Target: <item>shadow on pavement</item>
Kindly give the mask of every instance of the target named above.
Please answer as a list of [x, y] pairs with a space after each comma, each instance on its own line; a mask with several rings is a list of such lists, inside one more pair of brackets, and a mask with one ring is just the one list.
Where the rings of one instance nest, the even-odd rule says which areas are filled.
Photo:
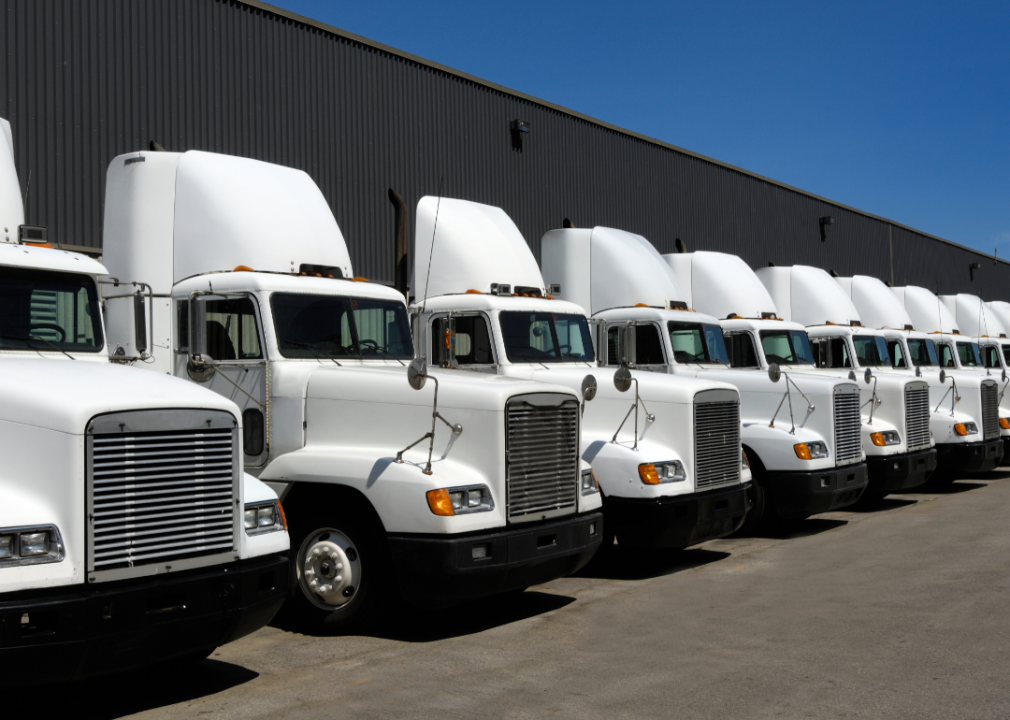
[[[864, 499], [851, 506], [845, 508], [846, 511], [857, 513], [874, 513], [890, 511], [916, 504], [917, 500], [901, 498], [890, 495], [883, 498]], [[919, 488], [914, 488], [909, 492], [915, 492]]]
[[953, 494], [960, 493], [987, 487], [986, 483], [958, 480], [958, 481], [942, 483], [934, 485], [929, 483], [924, 488], [923, 492], [934, 494]]
[[[773, 539], [793, 539], [809, 537], [847, 525], [849, 521], [823, 518], [813, 518], [804, 520], [784, 522], [767, 527], [753, 533], [753, 537]], [[851, 508], [845, 508], [846, 512]]]
[[729, 557], [729, 553], [697, 548], [677, 551], [649, 550], [637, 549], [621, 551], [619, 543], [609, 555], [592, 562], [576, 575], [582, 577], [622, 580], [642, 580], [667, 575], [701, 566]]
[[110, 720], [215, 694], [250, 681], [259, 674], [238, 665], [208, 659], [191, 665], [167, 669], [159, 666], [128, 674], [88, 680], [58, 688], [26, 687], [15, 693], [5, 693], [2, 713], [4, 718], [86, 717], [90, 720]]
[[408, 606], [402, 608], [368, 635], [385, 639], [420, 643], [431, 642], [478, 633], [500, 626], [526, 619], [565, 607], [576, 600], [572, 597], [536, 591], [515, 592], [474, 601], [440, 610], [428, 611]]

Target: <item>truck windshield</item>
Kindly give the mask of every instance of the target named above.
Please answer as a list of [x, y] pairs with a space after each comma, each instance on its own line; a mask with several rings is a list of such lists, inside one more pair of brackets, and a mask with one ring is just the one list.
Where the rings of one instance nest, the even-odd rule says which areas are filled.
[[853, 342], [859, 366], [868, 367], [892, 367], [892, 363], [885, 339], [877, 336], [859, 335], [853, 335]]
[[367, 358], [371, 357], [384, 358], [412, 359], [413, 351], [405, 307], [398, 302], [340, 296], [276, 293], [271, 296], [271, 306], [280, 353], [285, 357], [294, 359]]
[[508, 359], [512, 362], [535, 362], [594, 361], [594, 354], [588, 324], [584, 316], [554, 313], [505, 311], [500, 313], [499, 320]]
[[711, 324], [672, 322], [667, 323], [675, 359], [679, 363], [714, 363], [729, 364], [729, 357], [720, 326]]
[[932, 340], [908, 338], [908, 346], [910, 357], [914, 366], [937, 366], [939, 362], [935, 344]]
[[774, 331], [761, 331], [760, 336], [767, 363], [788, 364], [813, 364], [813, 355], [806, 332], [802, 331], [778, 330]]
[[0, 349], [10, 350], [99, 352], [104, 346], [96, 287], [91, 277], [79, 274], [6, 267], [0, 269]]
[[957, 349], [961, 365], [965, 367], [977, 367], [982, 365], [979, 347], [976, 343], [961, 342], [957, 342]]

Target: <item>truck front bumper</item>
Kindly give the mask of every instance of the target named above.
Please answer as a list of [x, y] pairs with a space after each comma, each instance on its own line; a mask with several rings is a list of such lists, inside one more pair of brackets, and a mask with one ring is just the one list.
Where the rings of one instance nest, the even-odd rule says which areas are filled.
[[930, 449], [904, 454], [885, 457], [867, 457], [868, 475], [868, 483], [867, 492], [879, 495], [911, 489], [924, 483], [937, 467], [937, 451], [931, 447]]
[[0, 685], [53, 684], [141, 668], [166, 661], [204, 653], [257, 630], [271, 621], [286, 596], [287, 554], [254, 559], [189, 572], [99, 584], [13, 593], [0, 598], [0, 663], [5, 669], [0, 675]]
[[769, 477], [770, 497], [768, 501], [777, 516], [784, 519], [804, 518], [815, 514], [839, 509], [857, 502], [867, 485], [867, 464], [859, 463], [817, 471], [780, 473]]
[[1004, 447], [1004, 441], [1002, 437], [988, 441], [960, 444], [950, 444], [946, 443], [937, 445], [938, 458], [937, 462], [938, 471], [949, 474], [987, 472], [996, 468], [1002, 459]]
[[679, 549], [731, 534], [741, 526], [751, 505], [751, 483], [693, 494], [652, 499], [632, 499], [617, 497], [604, 497], [604, 516], [609, 529], [614, 529], [621, 547], [645, 547]]
[[514, 525], [502, 530], [445, 536], [389, 535], [388, 546], [395, 576], [402, 596], [414, 605], [429, 608], [443, 607], [464, 601], [528, 587], [572, 574], [587, 564], [600, 545], [603, 532], [603, 514], [595, 512], [565, 518]]

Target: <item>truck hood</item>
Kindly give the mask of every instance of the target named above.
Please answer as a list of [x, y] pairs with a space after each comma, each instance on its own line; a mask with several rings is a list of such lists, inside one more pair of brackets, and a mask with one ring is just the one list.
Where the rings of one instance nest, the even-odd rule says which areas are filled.
[[83, 434], [89, 421], [97, 415], [112, 412], [166, 408], [190, 408], [224, 410], [237, 417], [237, 409], [232, 402], [190, 382], [136, 368], [116, 365], [49, 359], [11, 359], [0, 362], [0, 396], [5, 397], [0, 409], [0, 419], [72, 434]]
[[[650, 401], [674, 403], [690, 403], [698, 392], [714, 389], [725, 389], [736, 390], [731, 385], [713, 378], [700, 379], [688, 377], [653, 373], [646, 371], [632, 370], [632, 377], [638, 379], [640, 396], [646, 403]], [[565, 385], [578, 391], [585, 375], [593, 375], [597, 381], [598, 397], [609, 398], [627, 398], [629, 402], [634, 399], [634, 385], [625, 393], [619, 392], [614, 385], [613, 378], [617, 368], [595, 366], [589, 367], [559, 366], [554, 368], [536, 370], [528, 377], [542, 383], [552, 383]]]

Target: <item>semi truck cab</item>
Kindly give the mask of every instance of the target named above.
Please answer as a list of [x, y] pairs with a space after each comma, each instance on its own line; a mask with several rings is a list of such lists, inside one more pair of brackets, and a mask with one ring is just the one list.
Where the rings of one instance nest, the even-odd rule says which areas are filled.
[[[487, 372], [498, 376], [561, 384], [583, 392], [581, 446], [582, 458], [591, 464], [603, 491], [607, 547], [615, 536], [622, 547], [656, 547], [677, 549], [731, 533], [740, 527], [749, 506], [750, 471], [741, 462], [739, 392], [727, 383], [683, 377], [677, 378], [598, 365], [593, 329], [582, 307], [551, 296], [527, 244], [510, 218], [499, 208], [457, 199], [425, 197], [417, 205], [412, 315], [418, 350], [428, 361], [460, 372]], [[589, 387], [593, 400], [582, 389]]]

